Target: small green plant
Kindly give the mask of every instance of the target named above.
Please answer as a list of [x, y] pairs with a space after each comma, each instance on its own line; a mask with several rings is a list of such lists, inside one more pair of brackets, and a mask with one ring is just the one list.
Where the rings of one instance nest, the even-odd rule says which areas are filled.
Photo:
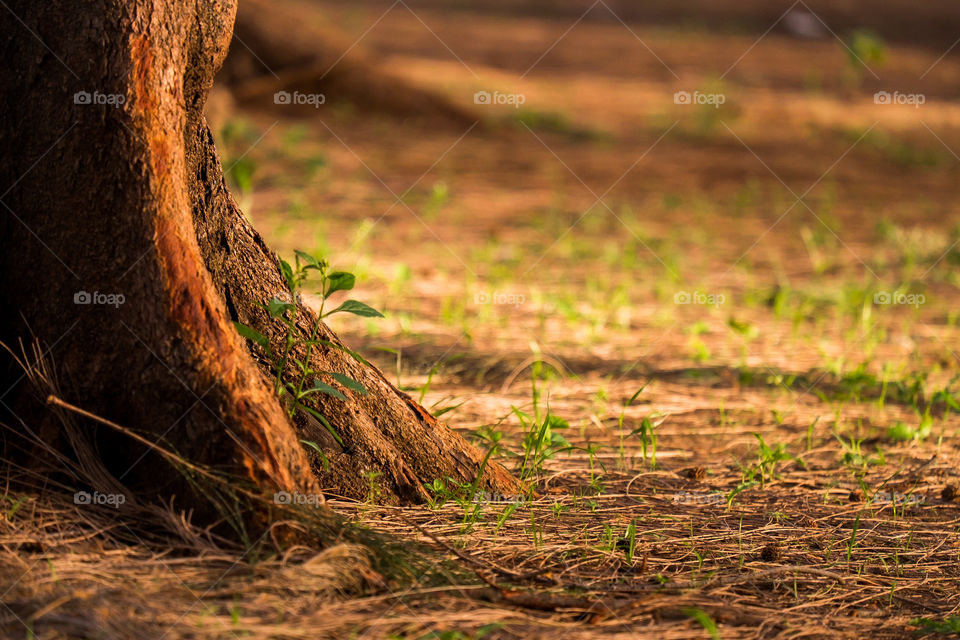
[[624, 431], [624, 421], [627, 408], [633, 405], [639, 396], [650, 383], [649, 381], [642, 386], [624, 403], [618, 418], [619, 450], [619, 464], [622, 469], [624, 467], [625, 453], [624, 440], [625, 442]]
[[597, 453], [605, 446], [594, 443], [579, 447], [577, 446], [570, 446], [568, 450], [573, 451], [578, 450], [586, 453], [588, 457], [589, 467], [589, 485], [593, 491], [600, 495], [603, 491], [603, 486], [595, 471], [598, 464], [605, 473], [606, 468], [602, 461], [598, 460]]
[[235, 627], [239, 626], [242, 613], [240, 609], [239, 604], [235, 599], [229, 608], [229, 611], [231, 620], [231, 624]]
[[[501, 500], [501, 496], [485, 494], [479, 491], [479, 485], [490, 459], [497, 454], [502, 433], [493, 429], [485, 429], [483, 433], [485, 438], [491, 442], [472, 482], [459, 482], [449, 477], [445, 480], [437, 478], [424, 486], [430, 495], [428, 499], [428, 506], [432, 509], [438, 509], [451, 500], [461, 507], [464, 513], [461, 525], [461, 533], [467, 533], [480, 517], [485, 503], [491, 501], [496, 502]], [[509, 515], [508, 513], [502, 521], [498, 521], [498, 530]], [[513, 502], [512, 505], [515, 510], [517, 502]]]
[[768, 481], [778, 478], [777, 463], [789, 460], [803, 466], [803, 462], [801, 458], [787, 452], [785, 444], [780, 443], [773, 447], [769, 446], [758, 432], [753, 436], [757, 439], [759, 446], [756, 463], [743, 470], [742, 479], [743, 483], [758, 479], [762, 489]]
[[531, 509], [530, 512], [530, 524], [531, 526], [530, 531], [534, 546], [538, 551], [540, 549], [543, 543], [543, 534], [542, 527], [537, 523], [535, 510]]
[[424, 484], [425, 488], [429, 494], [427, 498], [427, 504], [429, 508], [435, 510], [440, 508], [449, 501], [457, 498], [456, 492], [447, 487], [446, 481], [440, 478], [435, 478], [432, 483]]
[[[338, 313], [348, 313], [364, 317], [383, 317], [378, 311], [361, 302], [349, 299], [332, 310], [325, 309], [332, 294], [353, 289], [356, 277], [351, 273], [331, 270], [326, 260], [297, 251], [294, 266], [281, 259], [280, 268], [287, 291], [260, 305], [272, 320], [282, 322], [284, 333], [279, 350], [273, 348], [269, 338], [246, 324], [234, 322], [240, 335], [258, 345], [268, 355], [274, 375], [274, 390], [283, 403], [290, 417], [301, 411], [315, 417], [342, 446], [342, 440], [327, 418], [317, 410], [305, 404], [304, 400], [313, 394], [325, 394], [341, 400], [348, 399], [331, 381], [350, 391], [366, 395], [367, 391], [360, 383], [349, 376], [338, 372], [314, 370], [311, 366], [311, 356], [316, 346], [324, 346], [342, 351], [360, 362], [366, 362], [358, 354], [337, 343], [318, 338], [324, 319]], [[297, 303], [301, 298], [304, 283], [313, 274], [319, 275], [321, 304], [316, 320], [306, 338], [297, 323], [299, 309]], [[298, 375], [285, 379], [284, 374], [292, 362]]]
[[627, 564], [632, 566], [634, 557], [636, 541], [636, 529], [635, 522], [631, 521], [627, 529], [625, 537], [625, 548], [624, 550]]
[[741, 321], [732, 316], [728, 320], [728, 327], [747, 341], [755, 339], [759, 334], [758, 328], [753, 324], [747, 321]]
[[612, 551], [616, 549], [619, 542], [621, 542], [614, 537], [613, 528], [607, 523], [603, 523], [603, 532], [599, 536], [599, 548], [604, 551]]
[[438, 181], [433, 184], [427, 201], [423, 208], [423, 217], [427, 220], [435, 220], [449, 199], [449, 186], [443, 181]]
[[898, 421], [887, 430], [887, 436], [890, 440], [902, 442], [926, 439], [930, 435], [932, 428], [932, 419], [928, 413], [920, 417], [919, 423], [916, 426], [910, 425], [902, 421]]
[[860, 514], [858, 513], [851, 532], [851, 535], [846, 544], [847, 551], [846, 556], [847, 563], [849, 564], [852, 558], [853, 550], [857, 543], [856, 537], [859, 529], [860, 521]]
[[538, 359], [532, 364], [531, 379], [532, 414], [528, 414], [515, 406], [510, 407], [513, 414], [519, 421], [523, 435], [522, 445], [523, 449], [522, 459], [519, 475], [521, 482], [536, 477], [542, 473], [544, 463], [562, 451], [568, 451], [572, 448], [569, 442], [559, 431], [570, 429], [568, 421], [551, 413], [548, 404], [544, 413], [541, 417], [541, 397], [542, 393], [537, 381], [544, 377], [543, 362]]
[[882, 64], [887, 56], [886, 46], [882, 38], [875, 32], [864, 29], [859, 29], [852, 32], [843, 44], [846, 51], [850, 80], [855, 86], [859, 86], [862, 82], [864, 71], [870, 71], [870, 64]]
[[850, 64], [877, 62], [883, 62], [886, 58], [886, 47], [884, 41], [879, 35], [872, 31], [866, 30], [855, 30], [848, 40], [850, 60]]
[[732, 506], [733, 502], [740, 493], [757, 485], [758, 481], [752, 480], [742, 479], [740, 483], [725, 495], [728, 511]]
[[781, 524], [790, 520], [790, 515], [780, 511], [774, 511], [769, 514], [771, 521], [777, 524]]
[[506, 506], [497, 517], [497, 523], [495, 528], [495, 532], [498, 532], [506, 522], [513, 514], [517, 510], [518, 503], [514, 502]]
[[960, 616], [951, 616], [951, 617], [938, 620], [927, 618], [915, 618], [910, 621], [909, 625], [920, 627], [917, 632], [924, 635], [935, 634], [960, 635]]
[[698, 365], [708, 361], [711, 357], [711, 352], [703, 340], [695, 336], [690, 339], [690, 344], [692, 352], [691, 356]]
[[813, 446], [813, 436], [815, 428], [820, 419], [820, 416], [816, 416], [814, 420], [808, 425], [806, 436], [806, 451], [808, 452], [812, 450]]
[[25, 496], [15, 499], [11, 496], [8, 495], [4, 497], [12, 504], [5, 514], [5, 518], [8, 522], [12, 521], [15, 514], [19, 509], [29, 498]]
[[841, 458], [841, 462], [852, 469], [859, 469], [864, 470], [870, 465], [876, 465], [883, 464], [885, 459], [882, 450], [877, 448], [877, 455], [871, 456], [865, 455], [862, 449], [863, 438], [858, 439], [851, 435], [846, 441], [838, 435], [834, 434], [841, 446], [843, 451]]
[[522, 481], [538, 476], [542, 473], [544, 463], [560, 452], [571, 448], [570, 442], [558, 431], [569, 429], [569, 424], [566, 420], [548, 412], [539, 423], [517, 409], [513, 409], [515, 414], [521, 422], [524, 432], [523, 446], [524, 452], [519, 475]]
[[641, 445], [641, 459], [645, 465], [647, 462], [649, 449], [649, 465], [651, 469], [656, 467], [656, 462], [657, 440], [656, 429], [667, 417], [655, 413], [643, 418], [640, 425], [630, 432], [630, 436], [639, 436]]
[[486, 453], [477, 471], [473, 481], [468, 484], [468, 494], [470, 503], [472, 503], [472, 509], [468, 506], [464, 506], [464, 515], [462, 523], [462, 533], [468, 532], [479, 517], [483, 507], [483, 502], [477, 499], [478, 488], [488, 463], [492, 456], [494, 456], [498, 449], [500, 432], [491, 432], [496, 435], [491, 440], [491, 444]]
[[379, 483], [381, 472], [372, 470], [364, 473], [363, 475], [367, 482], [367, 495], [366, 500], [367, 504], [374, 504], [379, 500], [381, 493], [381, 489]]
[[934, 393], [931, 400], [931, 405], [943, 406], [943, 419], [946, 420], [950, 415], [951, 411], [960, 411], [960, 397], [955, 391], [951, 391], [948, 384], [948, 386]]

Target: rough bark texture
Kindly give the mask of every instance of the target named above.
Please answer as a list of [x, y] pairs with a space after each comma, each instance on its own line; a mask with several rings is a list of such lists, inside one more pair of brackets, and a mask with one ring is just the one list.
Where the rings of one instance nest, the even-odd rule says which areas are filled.
[[[232, 316], [271, 334], [272, 328], [255, 306], [281, 289], [276, 259], [242, 217], [224, 185], [220, 164], [202, 114], [203, 102], [229, 44], [235, 8], [230, 2], [171, 0], [15, 0], [0, 9], [0, 47], [7, 70], [0, 78], [0, 244], [0, 340], [9, 345], [36, 337], [58, 369], [65, 400], [140, 432], [193, 460], [244, 477], [265, 490], [316, 492], [319, 487], [358, 496], [364, 470], [379, 471], [385, 498], [422, 498], [420, 483], [439, 477], [473, 478], [481, 454], [430, 417], [374, 370], [324, 351], [316, 356], [325, 368], [348, 372], [367, 386], [371, 395], [323, 408], [344, 437], [349, 449], [331, 456], [332, 472], [319, 478], [299, 439], [310, 439], [309, 424], [294, 428], [231, 322]], [[4, 423], [29, 439], [4, 435], [4, 458], [34, 461], [42, 447], [29, 448], [32, 440], [69, 452], [60, 424], [37, 402], [21, 372], [7, 359], [0, 370], [0, 407]], [[186, 486], [167, 464], [115, 434], [101, 431], [96, 438], [100, 453], [112, 474], [140, 491], [184, 494]], [[495, 467], [487, 472], [485, 486], [505, 493], [516, 488], [510, 476]], [[93, 293], [123, 295], [123, 304], [103, 304]], [[78, 292], [89, 292], [94, 299], [86, 305]]]

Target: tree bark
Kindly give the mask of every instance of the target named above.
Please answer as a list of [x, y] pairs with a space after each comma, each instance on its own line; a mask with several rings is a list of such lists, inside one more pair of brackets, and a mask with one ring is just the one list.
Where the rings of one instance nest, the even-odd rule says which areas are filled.
[[[212, 0], [10, 0], [0, 27], [0, 50], [9, 70], [0, 79], [0, 146], [4, 159], [0, 169], [0, 340], [9, 346], [36, 338], [46, 361], [54, 361], [65, 400], [134, 430], [196, 463], [243, 478], [264, 491], [315, 493], [322, 490], [358, 498], [367, 496], [366, 470], [379, 473], [380, 499], [399, 501], [423, 499], [423, 483], [446, 476], [469, 482], [480, 468], [482, 454], [391, 385], [380, 372], [327, 348], [314, 353], [315, 368], [347, 373], [365, 385], [370, 394], [318, 405], [344, 439], [344, 450], [331, 446], [329, 472], [308, 454], [301, 440], [318, 440], [310, 423], [291, 424], [268, 382], [269, 364], [255, 361], [230, 320], [239, 320], [280, 341], [279, 331], [257, 305], [283, 289], [277, 259], [243, 217], [226, 188], [220, 164], [201, 108], [229, 45], [236, 5]], [[45, 410], [13, 361], [0, 368], [0, 410], [10, 430], [3, 439], [5, 460], [36, 464], [45, 449], [69, 453], [71, 445], [55, 415]], [[99, 430], [93, 443], [108, 471], [137, 492], [185, 495], [194, 507], [204, 502], [164, 461], [111, 430]], [[480, 486], [492, 491], [514, 493], [518, 485], [503, 469], [490, 464]], [[298, 316], [304, 328], [316, 317], [305, 307]], [[337, 340], [324, 326], [324, 338]]]

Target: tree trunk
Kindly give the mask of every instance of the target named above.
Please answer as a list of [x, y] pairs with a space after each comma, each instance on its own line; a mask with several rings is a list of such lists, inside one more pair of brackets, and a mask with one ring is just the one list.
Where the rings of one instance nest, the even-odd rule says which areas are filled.
[[[368, 395], [349, 394], [346, 403], [329, 397], [318, 407], [343, 437], [344, 447], [326, 445], [331, 470], [325, 472], [300, 441], [322, 441], [308, 422], [291, 423], [268, 382], [269, 364], [256, 362], [230, 321], [242, 321], [279, 342], [282, 334], [258, 306], [283, 288], [276, 257], [244, 219], [226, 188], [217, 154], [202, 114], [203, 103], [230, 42], [235, 6], [229, 2], [173, 0], [11, 0], [0, 28], [0, 45], [8, 70], [0, 80], [0, 145], [4, 159], [0, 169], [0, 236], [0, 341], [9, 346], [36, 338], [47, 361], [55, 362], [64, 399], [137, 432], [197, 464], [245, 478], [261, 490], [315, 493], [322, 490], [358, 498], [367, 496], [366, 471], [378, 472], [382, 500], [418, 500], [424, 497], [423, 483], [445, 476], [469, 482], [481, 466], [483, 455], [392, 386], [377, 369], [358, 363], [334, 348], [315, 351], [313, 368], [350, 374], [368, 389]], [[16, 436], [3, 439], [5, 460], [35, 464], [46, 450], [70, 453], [71, 443], [53, 414], [43, 409], [19, 368], [3, 362], [0, 408]], [[202, 499], [161, 459], [114, 432], [100, 429], [94, 443], [107, 470], [137, 492], [185, 495], [197, 507]], [[481, 487], [503, 493], [517, 492], [515, 480], [497, 465], [487, 465]], [[303, 307], [298, 320], [304, 330], [316, 317]], [[323, 326], [324, 338], [338, 340]]]

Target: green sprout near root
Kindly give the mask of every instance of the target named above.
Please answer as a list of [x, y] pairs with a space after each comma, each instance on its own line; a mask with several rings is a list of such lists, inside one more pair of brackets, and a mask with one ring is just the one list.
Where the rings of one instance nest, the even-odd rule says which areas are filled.
[[[261, 305], [272, 320], [281, 322], [285, 328], [281, 347], [278, 351], [272, 348], [268, 337], [245, 324], [238, 322], [234, 323], [241, 336], [257, 344], [269, 357], [274, 378], [274, 391], [283, 403], [289, 417], [293, 418], [298, 411], [311, 415], [322, 424], [342, 447], [344, 442], [326, 417], [303, 401], [313, 394], [322, 394], [346, 401], [345, 394], [331, 383], [337, 383], [345, 389], [365, 395], [367, 391], [363, 385], [348, 375], [332, 371], [314, 370], [310, 365], [313, 349], [318, 346], [341, 350], [360, 363], [367, 363], [359, 354], [337, 343], [319, 338], [320, 330], [324, 319], [338, 313], [347, 313], [363, 317], [383, 317], [380, 312], [357, 300], [348, 299], [332, 310], [325, 310], [329, 299], [336, 293], [353, 289], [356, 279], [353, 273], [342, 271], [331, 271], [328, 261], [297, 250], [294, 266], [281, 259], [280, 268], [287, 290], [282, 298], [276, 296]], [[313, 275], [319, 276], [321, 305], [315, 321], [306, 340], [297, 326], [298, 309], [297, 302], [305, 282]], [[291, 361], [299, 374], [291, 380], [284, 380], [283, 375]], [[304, 353], [301, 360], [297, 353]]]

